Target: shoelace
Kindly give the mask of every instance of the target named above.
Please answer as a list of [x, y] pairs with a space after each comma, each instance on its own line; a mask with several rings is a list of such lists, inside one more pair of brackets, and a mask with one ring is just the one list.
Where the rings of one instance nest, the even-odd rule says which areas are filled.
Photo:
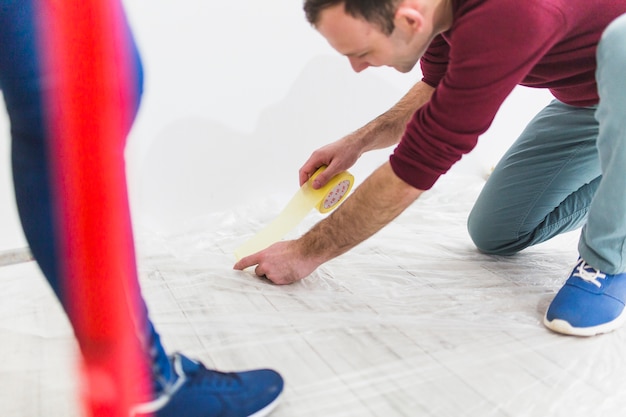
[[599, 288], [603, 285], [597, 279], [606, 279], [606, 274], [602, 273], [603, 272], [597, 270], [588, 264], [583, 260], [581, 260], [580, 264], [576, 267], [576, 271], [573, 275], [574, 277], [578, 277], [585, 281], [593, 284]]

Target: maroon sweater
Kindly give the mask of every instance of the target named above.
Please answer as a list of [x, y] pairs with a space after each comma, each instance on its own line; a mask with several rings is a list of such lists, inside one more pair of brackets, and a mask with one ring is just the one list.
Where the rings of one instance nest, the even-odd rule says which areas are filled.
[[423, 81], [436, 88], [432, 98], [413, 115], [399, 144], [389, 159], [395, 173], [406, 182], [419, 189], [428, 189], [456, 162], [475, 147], [478, 137], [488, 129], [502, 103], [516, 85], [544, 88], [548, 88], [558, 100], [573, 106], [590, 106], [599, 102], [595, 78], [597, 44], [603, 31], [610, 22], [626, 11], [626, 0], [452, 0], [454, 9], [453, 25], [450, 30], [434, 39], [421, 60]]

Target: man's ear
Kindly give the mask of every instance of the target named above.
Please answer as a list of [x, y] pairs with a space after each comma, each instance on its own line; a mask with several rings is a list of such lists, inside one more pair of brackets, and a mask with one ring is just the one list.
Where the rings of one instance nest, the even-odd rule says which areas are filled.
[[401, 3], [398, 8], [395, 15], [394, 22], [395, 27], [410, 36], [421, 31], [424, 26], [424, 16], [421, 12], [417, 1], [406, 0]]

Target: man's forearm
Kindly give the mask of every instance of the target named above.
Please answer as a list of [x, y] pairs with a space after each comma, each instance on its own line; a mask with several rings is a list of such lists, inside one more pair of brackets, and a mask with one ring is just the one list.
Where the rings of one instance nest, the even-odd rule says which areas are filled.
[[406, 125], [417, 110], [424, 104], [429, 101], [435, 89], [424, 82], [420, 81], [414, 85], [408, 93], [404, 96], [390, 109], [360, 129], [368, 133], [359, 136], [369, 141], [362, 146], [363, 152], [378, 149], [382, 149], [398, 143], [402, 137], [405, 130]]
[[371, 174], [366, 180], [343, 204], [328, 217], [317, 224], [298, 241], [303, 256], [316, 259], [321, 263], [340, 255], [376, 233], [395, 218], [419, 197], [422, 191], [410, 186], [395, 175], [388, 162]]

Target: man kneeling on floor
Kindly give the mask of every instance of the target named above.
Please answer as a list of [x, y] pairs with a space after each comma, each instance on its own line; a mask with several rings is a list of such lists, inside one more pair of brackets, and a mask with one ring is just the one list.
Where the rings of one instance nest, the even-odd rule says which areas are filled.
[[279, 242], [236, 263], [236, 270], [256, 265], [255, 273], [281, 285], [303, 279], [323, 263], [353, 248], [392, 221], [477, 143], [478, 137], [487, 130], [504, 100], [517, 85], [549, 89], [555, 99], [531, 121], [494, 170], [469, 216], [468, 229], [478, 249], [488, 254], [509, 255], [573, 229], [583, 226], [578, 249], [580, 256], [569, 277], [548, 308], [543, 322], [550, 330], [566, 334], [586, 336], [615, 330], [626, 320], [626, 118], [626, 0], [532, 0], [526, 1], [484, 0], [305, 0], [304, 7], [308, 20], [338, 52], [346, 56], [355, 71], [386, 65], [407, 73], [420, 61], [423, 77], [393, 108], [353, 133], [315, 151], [299, 170], [301, 184], [321, 165], [329, 166], [312, 185], [320, 187], [336, 174], [351, 167], [364, 152], [397, 144], [388, 162], [372, 173], [342, 206], [297, 240]]

